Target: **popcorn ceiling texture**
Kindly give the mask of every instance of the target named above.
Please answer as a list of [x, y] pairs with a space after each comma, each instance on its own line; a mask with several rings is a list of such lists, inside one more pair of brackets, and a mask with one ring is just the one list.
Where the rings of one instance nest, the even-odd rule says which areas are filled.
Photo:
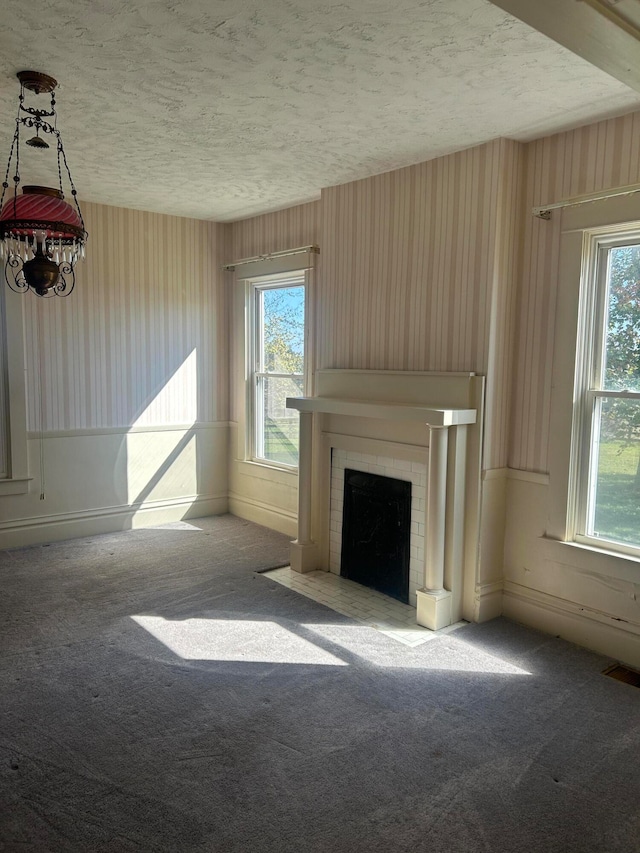
[[[484, 0], [347, 0], [338, 4], [311, 0], [270, 0], [269, 4], [239, 0], [150, 0], [138, 3], [129, 0], [4, 0], [0, 52], [0, 157], [8, 153], [18, 92], [15, 71], [30, 67], [58, 78], [60, 125], [80, 197], [91, 201], [199, 218], [233, 220], [319, 197], [320, 189], [425, 160], [502, 136], [525, 140], [605, 115], [638, 108], [640, 96]], [[56, 174], [49, 156], [50, 172], [36, 164], [44, 162], [41, 152], [24, 151], [24, 176], [31, 182], [51, 182]]]

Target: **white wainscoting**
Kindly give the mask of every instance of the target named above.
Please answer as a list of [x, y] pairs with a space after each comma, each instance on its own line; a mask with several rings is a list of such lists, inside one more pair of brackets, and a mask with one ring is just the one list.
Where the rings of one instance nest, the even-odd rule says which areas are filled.
[[[151, 428], [60, 431], [44, 434], [42, 439], [31, 433], [28, 442], [30, 482], [28, 494], [0, 497], [0, 547], [9, 548], [168, 522], [226, 512], [228, 508], [227, 460], [228, 456], [228, 425], [225, 421], [185, 426]], [[44, 484], [40, 475], [41, 440], [44, 459]]]
[[519, 478], [509, 478], [507, 492], [507, 531], [505, 541], [505, 562], [503, 604], [504, 615], [542, 630], [616, 658], [636, 667], [640, 667], [640, 561], [603, 550], [563, 542], [547, 537], [550, 512], [549, 486], [542, 482]]

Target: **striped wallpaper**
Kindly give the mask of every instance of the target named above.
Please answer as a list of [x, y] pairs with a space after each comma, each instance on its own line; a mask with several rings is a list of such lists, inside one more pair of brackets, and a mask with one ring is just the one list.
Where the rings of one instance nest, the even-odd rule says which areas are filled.
[[321, 311], [318, 367], [418, 370], [487, 370], [490, 318], [490, 283], [493, 275], [497, 200], [499, 193], [502, 152], [501, 143], [492, 143], [449, 156], [323, 191]]
[[502, 140], [418, 165], [323, 190], [320, 201], [232, 224], [231, 248], [233, 260], [319, 241], [321, 248], [311, 309], [315, 327], [315, 367], [413, 370], [472, 370], [488, 375], [488, 413], [492, 426], [486, 446], [485, 465], [496, 468], [506, 465], [509, 428], [509, 397], [515, 301], [522, 152], [522, 145]]
[[227, 262], [269, 253], [313, 244], [319, 242], [320, 212], [320, 200], [296, 206], [283, 210], [236, 222], [231, 225], [231, 244]]
[[89, 236], [86, 261], [77, 265], [78, 278], [75, 290], [68, 298], [37, 299], [30, 294], [25, 296], [27, 365], [28, 429], [49, 431], [179, 424], [227, 419], [227, 380], [226, 302], [220, 263], [225, 225], [93, 204], [82, 205]]
[[520, 240], [523, 217], [523, 198], [522, 183], [524, 172], [524, 146], [502, 139], [503, 155], [503, 164], [498, 202], [496, 207], [497, 225], [496, 256], [492, 286], [491, 322], [488, 361], [486, 370], [485, 433], [485, 452], [483, 464], [486, 469], [507, 467], [511, 422], [511, 391], [514, 378], [513, 359], [517, 314], [517, 302], [519, 278]]
[[543, 472], [548, 471], [550, 405], [556, 296], [558, 285], [558, 259], [560, 232], [560, 216], [556, 214], [548, 223], [530, 215], [531, 207], [609, 188], [640, 183], [640, 113], [634, 113], [531, 142], [526, 147], [525, 211], [521, 285], [509, 465], [514, 468]]
[[[487, 375], [487, 436], [484, 467], [511, 467], [546, 472], [549, 440], [549, 408], [560, 217], [546, 223], [528, 215], [531, 206], [615, 186], [640, 182], [640, 114], [632, 114], [523, 145], [501, 140], [401, 170], [323, 190], [321, 200], [225, 226], [91, 204], [84, 205], [90, 238], [88, 260], [79, 269], [77, 290], [69, 300], [26, 298], [29, 429], [63, 430], [227, 419], [227, 306], [219, 262], [317, 242], [322, 246], [315, 291], [316, 366], [416, 370], [474, 370]], [[518, 307], [514, 296], [518, 259], [522, 262]], [[42, 394], [37, 376], [42, 368]]]
[[544, 473], [548, 468], [550, 400], [556, 294], [558, 285], [559, 215], [546, 222], [530, 216], [531, 207], [602, 189], [640, 183], [640, 112], [524, 144], [499, 141], [404, 169], [324, 190], [320, 202], [232, 224], [233, 258], [319, 241], [321, 249], [316, 288], [316, 366], [418, 370], [474, 370], [487, 375], [487, 420], [484, 467], [510, 467]]
[[322, 191], [322, 267], [318, 286], [317, 367], [437, 371], [474, 371], [488, 375], [488, 407], [493, 426], [485, 452], [485, 467], [506, 465], [509, 409], [508, 396], [516, 263], [520, 145], [501, 140], [414, 166]]

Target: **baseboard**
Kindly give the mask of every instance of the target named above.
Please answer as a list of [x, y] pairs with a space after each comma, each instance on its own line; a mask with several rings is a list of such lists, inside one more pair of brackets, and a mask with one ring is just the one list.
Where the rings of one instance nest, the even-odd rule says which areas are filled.
[[584, 607], [574, 602], [534, 590], [510, 581], [504, 581], [503, 614], [514, 620], [570, 641], [635, 667], [640, 667], [640, 625], [626, 623], [607, 614]]
[[297, 537], [297, 513], [275, 507], [266, 503], [230, 492], [229, 497], [229, 513], [261, 525], [293, 538]]
[[495, 618], [503, 614], [503, 581], [481, 584], [476, 587], [474, 615], [475, 621], [481, 623]]
[[21, 519], [0, 524], [0, 549], [20, 547], [106, 533], [119, 532], [124, 530], [169, 523], [182, 520], [226, 513], [228, 509], [227, 495], [203, 495], [172, 500], [152, 501], [136, 506], [127, 505], [69, 513]]

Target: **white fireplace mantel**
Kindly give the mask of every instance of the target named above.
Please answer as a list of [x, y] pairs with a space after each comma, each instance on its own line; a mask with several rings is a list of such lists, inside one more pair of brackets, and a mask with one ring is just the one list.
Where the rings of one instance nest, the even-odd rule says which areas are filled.
[[[298, 537], [291, 547], [291, 564], [293, 569], [301, 572], [312, 571], [318, 567], [317, 546], [312, 537], [312, 503], [313, 499], [312, 478], [314, 441], [313, 434], [314, 415], [332, 415], [402, 422], [411, 421], [424, 424], [428, 431], [428, 447], [424, 449], [427, 464], [427, 495], [425, 515], [425, 548], [424, 587], [417, 592], [417, 622], [433, 630], [447, 626], [452, 622], [451, 590], [445, 589], [445, 532], [447, 505], [448, 455], [448, 436], [450, 427], [463, 432], [467, 426], [477, 423], [477, 409], [424, 405], [414, 402], [399, 402], [387, 399], [376, 400], [329, 396], [309, 397], [287, 398], [286, 407], [300, 411], [300, 440], [298, 514]], [[464, 488], [464, 478], [457, 477], [458, 488]]]
[[447, 427], [476, 423], [476, 409], [454, 408], [436, 408], [406, 403], [386, 402], [328, 397], [297, 397], [287, 398], [286, 407], [303, 412], [314, 412], [401, 421], [417, 421], [433, 427]]

